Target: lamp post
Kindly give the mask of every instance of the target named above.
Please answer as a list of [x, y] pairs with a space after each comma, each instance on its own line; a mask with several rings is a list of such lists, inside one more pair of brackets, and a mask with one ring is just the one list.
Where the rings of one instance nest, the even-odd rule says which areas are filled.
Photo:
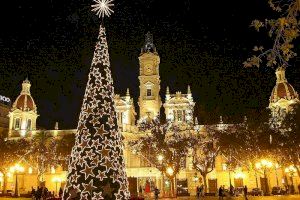
[[160, 164], [162, 164], [163, 159], [164, 159], [163, 155], [158, 155], [157, 158]]
[[57, 196], [57, 191], [58, 191], [57, 187], [58, 183], [61, 183], [62, 181], [63, 180], [59, 177], [55, 177], [51, 180], [55, 183], [56, 187], [56, 194]]
[[172, 178], [171, 180], [171, 185], [172, 197], [173, 197], [175, 192], [174, 189], [175, 189], [174, 186], [176, 187], [175, 182], [174, 184], [174, 180], [173, 181], [172, 179], [174, 179], [173, 174], [174, 174], [174, 171], [172, 167], [168, 167], [166, 170], [166, 173], [170, 176], [168, 177]]
[[262, 161], [256, 163], [255, 165], [258, 170], [262, 170], [264, 175], [264, 181], [265, 191], [265, 195], [269, 195], [269, 188], [267, 178], [267, 170], [271, 168], [273, 165], [273, 163], [265, 159], [260, 160]]
[[24, 167], [23, 167], [18, 164], [14, 164], [16, 165], [10, 168], [10, 171], [16, 175], [16, 179], [15, 190], [15, 197], [19, 197], [18, 182], [18, 175], [20, 172], [24, 172]]
[[288, 174], [289, 174], [291, 182], [291, 188], [290, 192], [293, 194], [294, 193], [294, 189], [293, 178], [296, 172], [297, 172], [296, 168], [292, 165], [288, 166], [290, 167], [285, 168], [285, 172]]
[[280, 167], [277, 162], [275, 165], [275, 170], [276, 182], [277, 186], [279, 186], [278, 173], [277, 171]]
[[258, 188], [258, 182], [257, 175], [257, 171], [255, 170], [254, 169], [255, 173], [256, 184], [256, 188]]
[[193, 178], [193, 179], [195, 183], [196, 184], [199, 180], [199, 176], [198, 178], [197, 174], [196, 172]]

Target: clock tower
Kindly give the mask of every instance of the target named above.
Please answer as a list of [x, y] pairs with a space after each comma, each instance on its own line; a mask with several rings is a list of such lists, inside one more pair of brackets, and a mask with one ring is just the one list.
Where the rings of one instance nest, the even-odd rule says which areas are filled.
[[162, 104], [161, 99], [159, 95], [160, 87], [160, 83], [159, 68], [160, 58], [153, 43], [153, 35], [148, 32], [145, 37], [145, 43], [142, 49], [141, 48], [141, 53], [139, 57], [140, 71], [139, 79], [140, 83], [140, 94], [139, 98], [140, 118], [141, 119], [145, 118], [149, 116], [151, 118], [155, 117], [159, 115], [160, 108]]

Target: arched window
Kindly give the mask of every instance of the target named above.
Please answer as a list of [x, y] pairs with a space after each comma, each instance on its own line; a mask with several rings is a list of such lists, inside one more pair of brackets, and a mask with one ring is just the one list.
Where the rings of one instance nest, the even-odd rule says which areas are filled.
[[14, 125], [15, 129], [20, 129], [20, 118], [16, 118], [15, 121], [15, 127]]
[[147, 88], [147, 96], [152, 96], [152, 90], [149, 88]]
[[31, 130], [31, 119], [28, 119], [27, 122], [27, 130]]

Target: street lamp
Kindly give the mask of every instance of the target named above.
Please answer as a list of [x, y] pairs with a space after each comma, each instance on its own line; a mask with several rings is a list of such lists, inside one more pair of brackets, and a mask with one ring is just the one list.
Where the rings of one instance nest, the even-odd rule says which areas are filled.
[[193, 179], [195, 183], [196, 184], [199, 180], [199, 176], [198, 178], [197, 174], [196, 172], [193, 178]]
[[285, 168], [285, 172], [289, 174], [290, 176], [292, 191], [291, 190], [292, 194], [294, 190], [293, 178], [296, 172], [297, 172], [296, 168], [292, 165], [288, 166], [290, 167]]
[[33, 171], [32, 167], [29, 167], [28, 169], [28, 173], [31, 174], [33, 173]]
[[172, 176], [174, 172], [173, 168], [172, 167], [168, 167], [166, 171], [170, 176]]
[[55, 174], [55, 172], [56, 172], [54, 167], [52, 165], [50, 170], [51, 172], [51, 174]]
[[23, 172], [24, 172], [24, 167], [23, 167], [18, 164], [14, 164], [16, 165], [10, 168], [10, 172], [15, 173], [16, 177], [15, 192], [15, 197], [19, 197], [18, 184], [18, 173]]
[[267, 180], [267, 170], [271, 168], [273, 165], [273, 163], [265, 159], [260, 160], [262, 161], [256, 163], [255, 165], [258, 170], [262, 169], [263, 170], [264, 178], [265, 194], [268, 195], [269, 195], [269, 188]]
[[279, 186], [278, 173], [277, 171], [280, 167], [278, 163], [276, 163], [275, 166], [275, 173], [277, 186]]
[[163, 155], [158, 155], [157, 158], [160, 164], [162, 164], [163, 159], [164, 159]]
[[61, 183], [62, 181], [63, 180], [59, 177], [55, 177], [51, 180], [56, 184], [56, 194], [57, 196], [57, 191], [58, 191], [57, 187], [58, 183]]

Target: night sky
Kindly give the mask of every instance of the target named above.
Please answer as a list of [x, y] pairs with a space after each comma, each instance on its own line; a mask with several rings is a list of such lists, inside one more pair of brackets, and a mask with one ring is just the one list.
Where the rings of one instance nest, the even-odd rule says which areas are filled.
[[[109, 50], [116, 93], [124, 95], [128, 86], [135, 99], [137, 112], [137, 98], [139, 94], [138, 85], [138, 75], [139, 71], [138, 58], [140, 50], [144, 43], [144, 34], [149, 30], [154, 36], [154, 42], [161, 59], [160, 70], [161, 82], [161, 95], [164, 99], [165, 89], [168, 84], [172, 93], [180, 90], [185, 93], [189, 83], [196, 103], [195, 113], [202, 123], [210, 123], [218, 120], [219, 115], [223, 115], [228, 122], [237, 121], [253, 110], [259, 110], [268, 106], [268, 102], [271, 91], [275, 84], [275, 78], [274, 69], [263, 67], [259, 69], [244, 69], [242, 63], [251, 55], [253, 46], [261, 44], [270, 45], [270, 40], [265, 31], [258, 33], [249, 26], [252, 20], [268, 18], [274, 14], [265, 0], [208, 1], [190, 0], [173, 1], [167, 0], [115, 0], [114, 13], [111, 18], [105, 20]], [[61, 128], [76, 128], [76, 127], [95, 44], [97, 39], [100, 20], [89, 10], [93, 0], [44, 0], [40, 1], [32, 0], [12, 0], [2, 7], [0, 20], [1, 24], [0, 39], [0, 94], [7, 96], [14, 100], [20, 93], [22, 81], [28, 76], [32, 84], [31, 92], [37, 105], [39, 114], [38, 125], [48, 129], [54, 127], [55, 121], [59, 122]], [[300, 93], [300, 62], [292, 62], [287, 73], [288, 80]]]

